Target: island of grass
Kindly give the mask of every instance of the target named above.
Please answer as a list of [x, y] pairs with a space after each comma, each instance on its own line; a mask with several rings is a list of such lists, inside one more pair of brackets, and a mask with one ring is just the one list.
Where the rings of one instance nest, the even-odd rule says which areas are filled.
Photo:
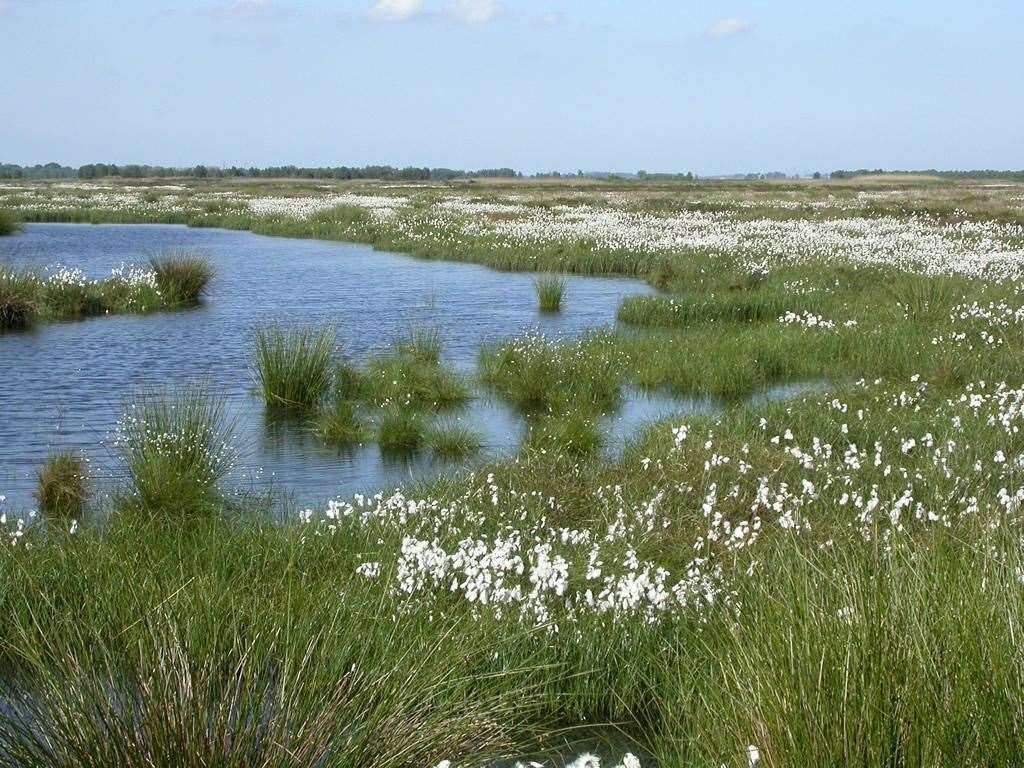
[[0, 265], [0, 331], [26, 329], [43, 322], [75, 320], [106, 314], [145, 313], [184, 307], [196, 304], [201, 300], [214, 273], [213, 264], [206, 258], [192, 253], [172, 252], [152, 259], [146, 267], [118, 267], [106, 278], [95, 280], [87, 278], [80, 269], [61, 267], [43, 273]]

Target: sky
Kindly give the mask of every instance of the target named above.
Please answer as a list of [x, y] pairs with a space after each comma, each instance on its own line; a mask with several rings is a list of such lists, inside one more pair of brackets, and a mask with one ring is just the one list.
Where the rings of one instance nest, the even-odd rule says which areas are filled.
[[0, 162], [78, 164], [100, 162], [172, 165], [411, 165], [470, 169], [509, 166], [519, 170], [692, 172], [703, 175], [776, 170], [794, 174], [858, 167], [897, 169], [1024, 168], [1024, 3], [1019, 0], [843, 0], [733, 0], [705, 2], [678, 0], [173, 0], [0, 0]]

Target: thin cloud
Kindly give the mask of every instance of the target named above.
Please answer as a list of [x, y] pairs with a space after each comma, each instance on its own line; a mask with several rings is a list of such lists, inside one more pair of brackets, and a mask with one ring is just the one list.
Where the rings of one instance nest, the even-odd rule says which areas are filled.
[[370, 19], [381, 21], [390, 21], [395, 22], [406, 21], [413, 18], [422, 12], [423, 0], [377, 0], [369, 12]]
[[735, 36], [743, 33], [747, 31], [751, 28], [751, 24], [745, 20], [733, 17], [719, 20], [710, 26], [706, 32], [706, 36], [712, 39], [720, 39]]
[[282, 7], [273, 0], [231, 0], [207, 9], [208, 14], [219, 18], [240, 19], [284, 15], [291, 12], [291, 9]]
[[492, 20], [501, 13], [502, 9], [497, 0], [454, 0], [448, 8], [449, 17], [457, 21], [468, 24], [484, 24]]

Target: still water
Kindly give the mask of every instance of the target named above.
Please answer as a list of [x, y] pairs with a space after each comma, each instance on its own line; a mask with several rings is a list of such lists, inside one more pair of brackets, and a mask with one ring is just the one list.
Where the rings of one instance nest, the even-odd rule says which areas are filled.
[[[261, 401], [253, 395], [250, 347], [254, 328], [267, 320], [287, 324], [332, 323], [338, 330], [338, 341], [348, 360], [360, 364], [416, 327], [438, 328], [444, 343], [443, 358], [466, 374], [474, 372], [479, 346], [536, 328], [551, 336], [570, 336], [614, 323], [616, 308], [625, 295], [651, 292], [646, 283], [627, 279], [568, 277], [562, 313], [539, 314], [530, 274], [500, 272], [472, 264], [426, 261], [353, 244], [265, 237], [242, 232], [159, 225], [90, 225], [30, 224], [17, 236], [0, 238], [0, 263], [41, 269], [57, 264], [78, 267], [91, 277], [103, 277], [122, 263], [141, 263], [171, 247], [200, 251], [214, 262], [217, 273], [205, 302], [197, 308], [145, 316], [114, 316], [42, 326], [27, 332], [0, 334], [0, 494], [8, 497], [7, 509], [32, 509], [35, 474], [49, 452], [73, 447], [87, 454], [100, 487], [109, 488], [121, 477], [111, 438], [127, 398], [136, 392], [201, 380], [227, 398], [243, 460], [232, 481], [244, 487], [273, 488], [302, 505], [338, 495], [374, 491], [428, 476], [446, 467], [426, 457], [398, 460], [383, 457], [374, 443], [343, 452], [324, 446], [301, 425], [266, 421]], [[458, 416], [485, 435], [486, 456], [513, 452], [525, 427], [512, 409], [482, 394]], [[695, 405], [632, 392], [606, 425], [613, 448], [643, 423]]]

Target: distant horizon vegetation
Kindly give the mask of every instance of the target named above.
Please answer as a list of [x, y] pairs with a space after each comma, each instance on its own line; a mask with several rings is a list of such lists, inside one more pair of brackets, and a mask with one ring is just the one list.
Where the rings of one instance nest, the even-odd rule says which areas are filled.
[[1024, 170], [977, 169], [951, 170], [927, 169], [910, 170], [861, 168], [854, 170], [840, 169], [825, 173], [818, 171], [811, 174], [788, 174], [778, 171], [709, 175], [698, 175], [691, 172], [649, 172], [641, 169], [635, 172], [589, 171], [578, 170], [574, 172], [550, 171], [527, 174], [507, 166], [474, 170], [409, 166], [397, 167], [387, 165], [303, 167], [291, 165], [256, 167], [194, 165], [186, 168], [143, 164], [88, 163], [77, 167], [51, 162], [27, 166], [11, 163], [0, 163], [0, 180], [42, 180], [120, 178], [129, 179], [158, 178], [241, 178], [347, 180], [442, 181], [478, 178], [584, 178], [603, 180], [753, 180], [818, 179], [848, 180], [863, 176], [894, 175], [934, 176], [947, 179], [993, 178], [1008, 180], [1024, 181]]

